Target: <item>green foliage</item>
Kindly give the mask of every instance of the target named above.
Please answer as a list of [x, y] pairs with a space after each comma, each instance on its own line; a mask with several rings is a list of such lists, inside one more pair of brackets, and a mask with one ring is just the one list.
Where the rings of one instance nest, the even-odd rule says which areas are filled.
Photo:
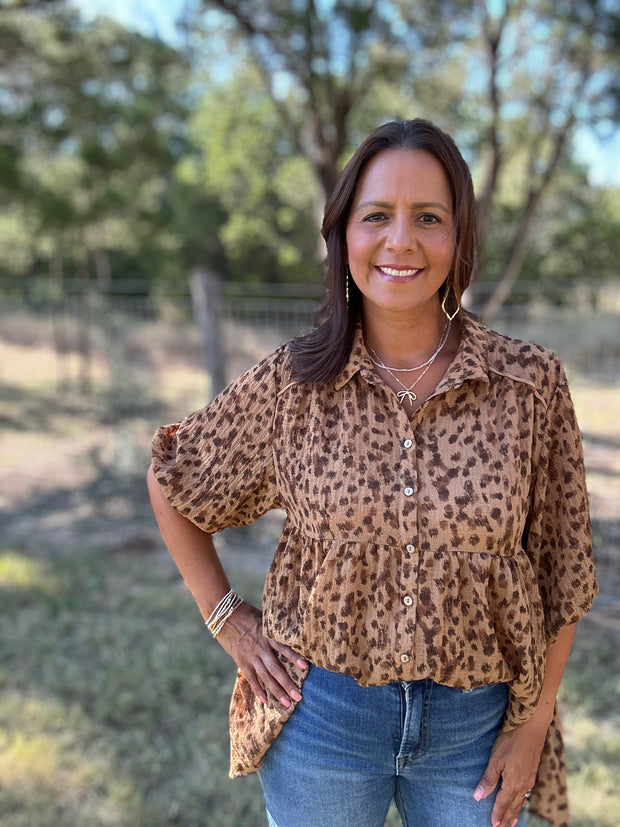
[[[479, 215], [485, 249], [480, 280], [495, 283], [505, 280], [506, 295], [520, 272], [526, 280], [543, 271], [556, 278], [552, 255], [542, 267], [540, 256], [563, 238], [559, 228], [565, 213], [560, 200], [567, 191], [554, 183], [559, 173], [571, 175], [571, 142], [577, 125], [609, 123], [615, 99], [619, 35], [614, 7], [607, 0], [561, 3], [539, 0], [526, 4], [473, 4], [455, 0], [411, 4], [394, 0], [379, 3], [336, 1], [319, 6], [307, 0], [298, 3], [203, 0], [203, 8], [218, 9], [222, 16], [210, 16], [212, 34], [230, 23], [260, 70], [275, 105], [282, 130], [309, 161], [325, 194], [329, 194], [337, 172], [350, 150], [373, 125], [391, 117], [427, 116], [454, 135], [476, 173], [480, 198]], [[593, 223], [583, 210], [571, 229], [596, 242], [589, 229], [607, 224], [604, 218]], [[602, 261], [596, 275], [613, 274]], [[571, 275], [565, 261], [563, 280]]]
[[[185, 62], [177, 52], [159, 42], [143, 38], [104, 18], [86, 26], [76, 12], [60, 9], [49, 14], [15, 11], [0, 16], [0, 45], [10, 44], [4, 64], [8, 88], [0, 109], [2, 132], [11, 148], [0, 154], [0, 164], [10, 169], [10, 188], [1, 206], [4, 216], [13, 214], [17, 203], [36, 220], [35, 232], [26, 233], [32, 261], [61, 257], [90, 266], [90, 259], [100, 251], [121, 253], [138, 264], [143, 246], [157, 246], [160, 256], [166, 256], [172, 247], [166, 202], [172, 168], [183, 145]], [[3, 255], [3, 267], [12, 266]]]
[[[225, 273], [229, 278], [250, 281], [311, 281], [317, 279], [315, 216], [318, 194], [316, 181], [307, 162], [293, 152], [289, 142], [282, 138], [277, 114], [272, 99], [265, 93], [253, 67], [248, 64], [230, 82], [207, 92], [199, 104], [192, 118], [189, 132], [196, 154], [180, 164], [179, 177], [186, 185], [190, 183], [219, 205], [221, 221], [217, 231], [225, 258]], [[227, 104], [231, 99], [237, 101], [235, 108]]]
[[[540, 277], [544, 279], [567, 279], [582, 280], [618, 277], [617, 269], [620, 254], [619, 212], [613, 201], [618, 202], [619, 190], [602, 191], [584, 186], [560, 189], [552, 204], [547, 206], [546, 211], [549, 217], [550, 207], [554, 210], [550, 223], [546, 249], [541, 250], [540, 265]], [[563, 219], [558, 221], [558, 215]]]
[[[620, 219], [620, 200], [617, 189], [604, 190], [589, 186], [584, 169], [567, 164], [559, 172], [536, 216], [530, 235], [528, 250], [521, 269], [519, 282], [524, 287], [533, 282], [542, 282], [545, 286], [537, 295], [555, 303], [571, 302], [571, 284], [580, 289], [593, 284], [593, 301], [600, 280], [617, 278], [617, 262], [620, 257], [620, 236], [617, 230]], [[511, 187], [512, 178], [518, 178], [521, 173], [516, 163], [511, 174], [505, 176], [507, 189], [500, 191], [493, 207], [491, 226], [485, 241], [478, 283], [492, 285], [500, 278], [506, 263], [506, 256], [516, 232], [521, 215], [518, 202]], [[510, 297], [513, 304], [528, 300], [526, 292]]]
[[319, 4], [306, 0], [203, 0], [187, 18], [184, 49], [138, 35], [103, 17], [88, 25], [62, 3], [15, 4], [0, 14], [0, 71], [5, 91], [0, 101], [0, 276], [18, 278], [30, 271], [52, 271], [58, 287], [66, 275], [96, 280], [104, 290], [119, 276], [143, 277], [147, 282], [186, 280], [188, 269], [202, 264], [230, 281], [317, 281], [321, 250], [317, 231], [325, 198], [353, 147], [374, 125], [390, 118], [429, 117], [455, 136], [475, 174], [484, 247], [480, 281], [495, 285], [505, 277], [578, 279], [585, 268], [598, 277], [615, 276], [619, 203], [591, 189], [571, 159], [575, 129], [613, 130], [618, 120], [617, 75], [620, 35], [611, 0], [490, 4], [450, 0], [431, 2], [339, 0]]

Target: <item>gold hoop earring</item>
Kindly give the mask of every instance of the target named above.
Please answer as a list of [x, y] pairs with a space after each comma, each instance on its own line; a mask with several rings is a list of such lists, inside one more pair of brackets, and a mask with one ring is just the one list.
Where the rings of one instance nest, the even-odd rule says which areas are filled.
[[446, 290], [441, 303], [441, 308], [449, 322], [453, 321], [460, 311], [461, 308], [458, 299], [456, 301], [456, 309], [451, 315], [448, 311], [446, 307], [446, 301], [448, 294], [449, 290]]

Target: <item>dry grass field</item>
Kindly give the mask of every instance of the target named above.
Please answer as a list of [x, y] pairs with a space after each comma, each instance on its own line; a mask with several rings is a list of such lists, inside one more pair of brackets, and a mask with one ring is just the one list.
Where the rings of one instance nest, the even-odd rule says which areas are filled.
[[[235, 667], [206, 632], [158, 537], [147, 504], [144, 480], [153, 428], [201, 406], [208, 396], [195, 333], [147, 325], [124, 336], [122, 359], [112, 367], [104, 351], [95, 349], [90, 370], [92, 389], [88, 396], [76, 391], [77, 357], [69, 353], [59, 357], [52, 348], [46, 321], [17, 316], [3, 319], [0, 328], [0, 603], [0, 824], [10, 827], [259, 827], [265, 823], [257, 778], [230, 781], [227, 776], [227, 709]], [[573, 827], [614, 827], [618, 824], [620, 759], [620, 586], [617, 563], [620, 528], [620, 387], [589, 382], [576, 373], [570, 378], [583, 432], [602, 591], [590, 616], [580, 626], [562, 690], [570, 768]], [[222, 534], [218, 545], [237, 590], [258, 601], [264, 572], [277, 535], [280, 517], [276, 513], [248, 529]], [[240, 371], [258, 349], [269, 349], [278, 341], [234, 331], [229, 340], [237, 345], [230, 372]]]

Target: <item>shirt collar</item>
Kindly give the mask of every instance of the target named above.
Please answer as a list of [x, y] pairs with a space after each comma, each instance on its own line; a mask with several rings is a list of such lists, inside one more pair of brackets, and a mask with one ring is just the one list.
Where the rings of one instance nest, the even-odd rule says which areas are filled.
[[335, 389], [339, 390], [343, 387], [352, 379], [355, 374], [359, 372], [365, 380], [374, 383], [377, 378], [365, 345], [362, 326], [360, 317], [358, 318], [355, 329], [350, 354], [347, 362], [335, 382]]
[[[436, 392], [459, 386], [465, 381], [474, 380], [489, 381], [488, 356], [488, 332], [482, 321], [472, 314], [464, 313], [462, 317], [463, 327], [461, 339], [457, 353], [437, 387]], [[348, 360], [335, 382], [335, 389], [340, 390], [359, 372], [361, 377], [371, 384], [376, 384], [378, 380], [364, 342], [361, 320], [358, 319]]]

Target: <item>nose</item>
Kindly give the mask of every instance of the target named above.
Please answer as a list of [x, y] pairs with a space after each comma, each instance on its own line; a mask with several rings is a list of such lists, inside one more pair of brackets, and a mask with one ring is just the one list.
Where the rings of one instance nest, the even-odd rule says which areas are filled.
[[388, 236], [386, 244], [387, 249], [397, 252], [413, 249], [417, 246], [417, 240], [414, 226], [413, 226], [409, 215], [395, 215], [390, 225]]

